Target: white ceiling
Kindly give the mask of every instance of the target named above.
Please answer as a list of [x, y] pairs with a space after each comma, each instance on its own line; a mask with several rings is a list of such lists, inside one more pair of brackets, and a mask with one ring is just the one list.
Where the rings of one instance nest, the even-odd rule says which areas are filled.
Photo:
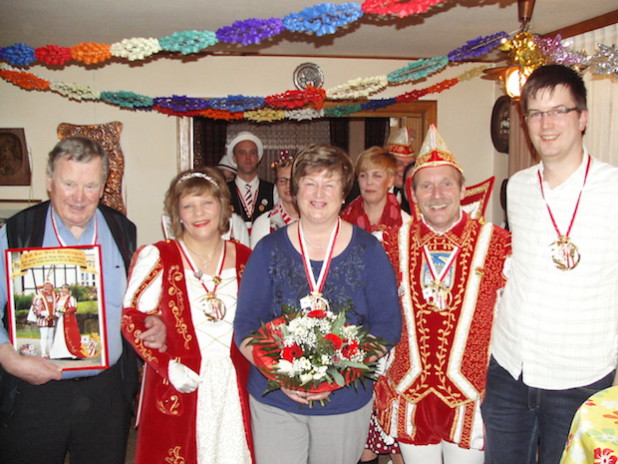
[[[148, 37], [161, 38], [176, 32], [187, 30], [214, 30], [242, 19], [281, 17], [324, 2], [313, 0], [50, 0], [0, 0], [0, 47], [22, 42], [34, 47], [50, 44], [70, 46], [83, 42], [113, 43], [130, 37]], [[317, 37], [310, 34], [286, 32], [259, 45], [249, 47], [217, 46], [207, 50], [278, 55], [420, 58], [443, 55], [472, 39], [502, 31], [513, 33], [519, 29], [517, 0], [458, 0], [443, 2], [431, 8], [427, 13], [402, 19], [366, 15], [355, 23], [329, 36]], [[615, 10], [618, 4], [615, 0], [537, 0], [530, 28], [532, 32], [543, 34], [590, 19]], [[332, 0], [336, 4], [346, 3], [341, 0]]]

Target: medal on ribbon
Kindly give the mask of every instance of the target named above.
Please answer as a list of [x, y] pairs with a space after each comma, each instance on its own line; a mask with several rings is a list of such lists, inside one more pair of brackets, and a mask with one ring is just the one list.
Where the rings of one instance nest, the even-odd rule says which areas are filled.
[[204, 281], [205, 275], [195, 265], [189, 253], [185, 250], [185, 246], [182, 242], [178, 241], [182, 253], [186, 260], [189, 264], [194, 275], [199, 281], [206, 293], [198, 302], [200, 308], [206, 318], [211, 322], [218, 322], [224, 319], [227, 311], [225, 303], [217, 296], [216, 292], [218, 287], [221, 282], [221, 275], [225, 261], [226, 253], [226, 243], [223, 241], [222, 247], [216, 273], [212, 278], [214, 286], [212, 290], [209, 289]]
[[331, 264], [334, 247], [340, 228], [341, 221], [339, 218], [331, 234], [326, 252], [325, 260], [323, 261], [317, 281], [316, 280], [312, 270], [310, 260], [306, 252], [306, 246], [301, 220], [298, 225], [298, 234], [300, 249], [304, 267], [310, 290], [310, 294], [300, 299], [301, 309], [306, 311], [321, 310], [329, 310], [330, 306], [328, 300], [322, 296], [322, 290]]
[[549, 205], [545, 197], [542, 178], [540, 170], [537, 173], [542, 197], [544, 201], [553, 226], [558, 236], [556, 240], [549, 245], [552, 260], [559, 270], [566, 271], [574, 269], [580, 261], [581, 257], [577, 246], [572, 241], [570, 237], [570, 233], [574, 223], [578, 210], [583, 190], [586, 183], [592, 159], [588, 157], [583, 183], [578, 196], [566, 234], [562, 234], [559, 229]]
[[560, 236], [557, 240], [550, 245], [551, 254], [553, 262], [555, 263], [557, 268], [564, 271], [574, 269], [580, 261], [580, 254], [577, 247], [568, 236]]

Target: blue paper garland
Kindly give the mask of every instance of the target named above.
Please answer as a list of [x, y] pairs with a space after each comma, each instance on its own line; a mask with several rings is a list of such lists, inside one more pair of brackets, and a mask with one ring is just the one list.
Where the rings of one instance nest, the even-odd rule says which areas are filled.
[[217, 30], [216, 36], [220, 42], [235, 43], [240, 43], [244, 46], [252, 44], [258, 44], [263, 40], [279, 34], [285, 30], [282, 19], [278, 18], [272, 18], [270, 19], [249, 19], [242, 21], [236, 21], [230, 26], [223, 27]]
[[463, 46], [448, 53], [448, 59], [452, 62], [460, 61], [481, 56], [500, 45], [503, 39], [509, 38], [509, 35], [505, 32], [498, 32], [498, 33], [491, 35], [474, 39], [469, 41]]
[[246, 97], [242, 95], [231, 95], [226, 98], [214, 98], [209, 100], [210, 107], [219, 110], [225, 110], [233, 112], [242, 112], [248, 110], [259, 108], [265, 105], [265, 97]]
[[171, 97], [155, 97], [153, 100], [153, 106], [163, 107], [178, 112], [198, 111], [206, 109], [210, 107], [209, 101], [205, 99], [185, 96], [172, 95]]
[[334, 5], [330, 3], [324, 3], [312, 7], [308, 7], [297, 13], [292, 13], [283, 18], [283, 24], [287, 30], [295, 32], [312, 32], [319, 36], [336, 33], [338, 27], [344, 26], [359, 19], [364, 14], [359, 4], [351, 3], [347, 3], [339, 5]]
[[23, 43], [18, 43], [4, 48], [0, 50], [0, 57], [15, 66], [28, 66], [36, 60], [35, 55], [35, 49]]

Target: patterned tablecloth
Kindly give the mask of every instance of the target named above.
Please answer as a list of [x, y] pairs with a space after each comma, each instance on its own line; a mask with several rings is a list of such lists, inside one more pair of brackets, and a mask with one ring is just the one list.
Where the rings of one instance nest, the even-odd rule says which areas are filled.
[[601, 391], [590, 397], [579, 409], [574, 418], [565, 450], [560, 464], [618, 464], [618, 385]]

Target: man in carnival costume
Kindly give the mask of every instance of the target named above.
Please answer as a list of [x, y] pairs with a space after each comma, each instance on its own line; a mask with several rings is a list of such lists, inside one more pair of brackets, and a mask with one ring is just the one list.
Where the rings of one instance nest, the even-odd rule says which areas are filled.
[[465, 193], [463, 170], [435, 128], [431, 125], [407, 187], [409, 195], [420, 210], [422, 220], [405, 223], [397, 235], [385, 233], [384, 245], [399, 274], [403, 322], [402, 338], [389, 357], [385, 373], [375, 388], [378, 420], [385, 432], [398, 440], [404, 461], [428, 464], [479, 464], [483, 462], [484, 434], [480, 411], [480, 403], [485, 391], [485, 379], [488, 362], [492, 320], [498, 295], [506, 280], [503, 272], [510, 249], [510, 238], [508, 232], [491, 224], [472, 219], [462, 210], [460, 203]]
[[57, 297], [54, 291], [54, 287], [51, 282], [46, 281], [41, 289], [34, 297], [32, 302], [31, 309], [36, 317], [36, 324], [39, 329], [40, 335], [40, 342], [41, 356], [45, 358], [49, 357], [53, 342], [56, 324], [55, 308]]
[[241, 216], [250, 234], [253, 221], [262, 214], [272, 209], [276, 203], [277, 197], [273, 184], [258, 177], [258, 166], [262, 159], [264, 151], [262, 141], [252, 133], [247, 131], [241, 131], [228, 143], [226, 155], [232, 160], [237, 171], [235, 180], [227, 183], [231, 194], [231, 204], [233, 212]]
[[[9, 248], [100, 246], [102, 271], [104, 282], [104, 306], [110, 368], [98, 370], [62, 370], [58, 365], [41, 357], [20, 355], [12, 346], [5, 328], [0, 326], [0, 395], [0, 460], [4, 464], [63, 464], [68, 451], [72, 464], [124, 464], [133, 397], [137, 389], [137, 359], [133, 350], [122, 341], [120, 330], [121, 306], [130, 260], [136, 245], [136, 228], [124, 215], [99, 203], [109, 171], [109, 157], [97, 142], [84, 137], [69, 137], [59, 142], [49, 154], [46, 177], [46, 184], [50, 200], [36, 205], [11, 217], [0, 231], [0, 282], [6, 282], [5, 250]], [[147, 330], [141, 335], [145, 343], [154, 348], [162, 348], [165, 334], [160, 320], [152, 315]], [[0, 285], [0, 315], [4, 314], [8, 296], [6, 285]]]
[[404, 194], [404, 173], [409, 165], [414, 164], [416, 157], [412, 143], [413, 139], [410, 133], [410, 129], [406, 127], [401, 128], [392, 129], [387, 142], [387, 150], [394, 155], [397, 161], [397, 171], [393, 191], [401, 205], [402, 210], [410, 215], [410, 205]]
[[586, 87], [580, 75], [573, 69], [560, 65], [547, 65], [534, 71], [525, 83], [521, 100], [530, 139], [540, 157], [541, 162], [512, 176], [507, 185], [508, 220], [513, 239], [513, 256], [510, 276], [497, 312], [491, 349], [492, 355], [487, 382], [487, 396], [483, 403], [483, 415], [487, 432], [487, 462], [503, 464], [537, 462], [552, 464], [560, 461], [569, 432], [570, 423], [578, 407], [592, 394], [617, 383], [615, 376], [618, 338], [618, 251], [618, 210], [613, 206], [618, 195], [618, 169], [589, 155], [583, 144], [583, 137], [588, 118]]

